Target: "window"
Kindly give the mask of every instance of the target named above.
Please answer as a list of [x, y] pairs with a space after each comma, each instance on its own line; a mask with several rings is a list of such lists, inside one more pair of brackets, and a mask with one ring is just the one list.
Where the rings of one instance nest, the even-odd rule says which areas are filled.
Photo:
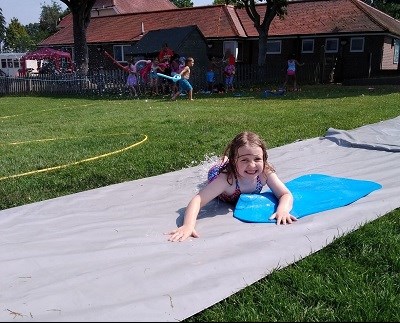
[[228, 49], [234, 57], [236, 62], [244, 60], [243, 59], [243, 44], [242, 42], [234, 41], [224, 41], [223, 44], [223, 52], [222, 54], [224, 58]]
[[20, 61], [17, 57], [17, 59], [13, 59], [13, 67], [16, 68], [20, 68]]
[[224, 58], [227, 51], [228, 49], [235, 58], [236, 61], [238, 57], [238, 42], [236, 41], [224, 41], [223, 44], [223, 56]]
[[114, 45], [113, 49], [114, 59], [119, 62], [126, 62], [130, 59], [128, 57], [131, 53], [132, 55], [132, 46], [128, 45]]
[[331, 39], [326, 39], [325, 44], [325, 52], [328, 53], [337, 53], [338, 51], [338, 46], [339, 42], [338, 38], [329, 38]]
[[303, 39], [302, 42], [302, 53], [313, 53], [314, 51], [314, 40], [312, 39]]
[[267, 54], [280, 54], [281, 52], [281, 41], [279, 40], [275, 40], [277, 41], [267, 41]]
[[59, 50], [63, 51], [68, 52], [71, 54], [71, 60], [73, 61], [75, 60], [75, 56], [74, 47], [66, 46], [63, 47]]
[[393, 62], [394, 64], [398, 64], [399, 63], [400, 47], [400, 39], [395, 39], [394, 42], [394, 53]]
[[350, 52], [363, 52], [364, 50], [364, 38], [362, 37], [353, 37], [352, 39], [351, 37], [350, 48]]
[[238, 42], [238, 48], [237, 61], [243, 61], [243, 44], [242, 42]]

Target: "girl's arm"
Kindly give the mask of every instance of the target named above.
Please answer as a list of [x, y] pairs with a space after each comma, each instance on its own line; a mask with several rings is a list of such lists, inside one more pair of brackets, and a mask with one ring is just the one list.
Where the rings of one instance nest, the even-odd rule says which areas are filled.
[[267, 184], [271, 190], [278, 199], [279, 200], [276, 212], [269, 219], [276, 219], [278, 225], [287, 223], [291, 224], [292, 222], [297, 220], [297, 218], [290, 214], [293, 206], [293, 197], [291, 193], [284, 183], [279, 179], [275, 172], [268, 174], [267, 180]]
[[184, 221], [182, 226], [168, 233], [170, 236], [168, 240], [173, 242], [186, 240], [187, 238], [191, 236], [196, 238], [199, 237], [195, 229], [196, 220], [201, 208], [207, 204], [213, 199], [225, 191], [227, 185], [229, 185], [226, 180], [226, 174], [221, 174], [216, 178], [212, 182], [207, 184], [203, 189], [192, 198], [187, 207], [185, 212]]

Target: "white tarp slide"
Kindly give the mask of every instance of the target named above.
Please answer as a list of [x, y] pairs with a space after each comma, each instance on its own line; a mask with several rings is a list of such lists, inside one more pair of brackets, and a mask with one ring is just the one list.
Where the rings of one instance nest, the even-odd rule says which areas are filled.
[[225, 204], [214, 201], [201, 212], [196, 228], [202, 237], [172, 244], [163, 233], [173, 229], [182, 219], [183, 212], [189, 200], [205, 179], [208, 165], [203, 165], [149, 178], [123, 183], [23, 206], [0, 211], [0, 321], [180, 321], [208, 307], [267, 275], [274, 268], [286, 266], [324, 247], [338, 237], [400, 206], [400, 116], [394, 119], [348, 131], [329, 129], [326, 137], [302, 141], [269, 150], [270, 160], [275, 166], [282, 180], [287, 181], [305, 174], [316, 173], [374, 181], [382, 184], [382, 188], [348, 206], [304, 217], [292, 225], [280, 226], [262, 223], [243, 223], [232, 217], [232, 210]]

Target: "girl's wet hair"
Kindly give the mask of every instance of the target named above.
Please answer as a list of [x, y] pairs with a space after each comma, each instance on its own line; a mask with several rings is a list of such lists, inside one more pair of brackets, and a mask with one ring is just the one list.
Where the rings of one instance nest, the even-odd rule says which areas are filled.
[[229, 163], [227, 163], [225, 169], [227, 176], [228, 183], [233, 184], [233, 179], [238, 177], [236, 164], [238, 157], [238, 148], [245, 146], [260, 147], [263, 152], [264, 172], [267, 168], [268, 170], [275, 171], [273, 167], [268, 162], [268, 156], [266, 147], [266, 143], [257, 134], [253, 132], [246, 131], [238, 134], [226, 147], [223, 155], [228, 157]]

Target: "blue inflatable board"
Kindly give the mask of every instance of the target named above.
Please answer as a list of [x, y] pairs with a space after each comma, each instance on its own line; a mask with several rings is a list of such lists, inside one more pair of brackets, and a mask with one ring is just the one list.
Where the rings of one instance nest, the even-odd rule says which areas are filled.
[[[357, 200], [382, 187], [380, 184], [370, 181], [336, 177], [320, 174], [310, 174], [301, 176], [286, 183], [286, 185], [293, 195], [294, 199], [293, 207], [291, 214], [299, 218], [312, 214], [344, 206], [352, 203]], [[272, 223], [276, 223], [275, 219], [269, 220], [270, 216], [275, 212], [277, 205], [277, 199], [271, 191], [267, 191], [260, 194], [241, 194], [234, 210], [233, 216], [238, 219], [245, 222]]]

